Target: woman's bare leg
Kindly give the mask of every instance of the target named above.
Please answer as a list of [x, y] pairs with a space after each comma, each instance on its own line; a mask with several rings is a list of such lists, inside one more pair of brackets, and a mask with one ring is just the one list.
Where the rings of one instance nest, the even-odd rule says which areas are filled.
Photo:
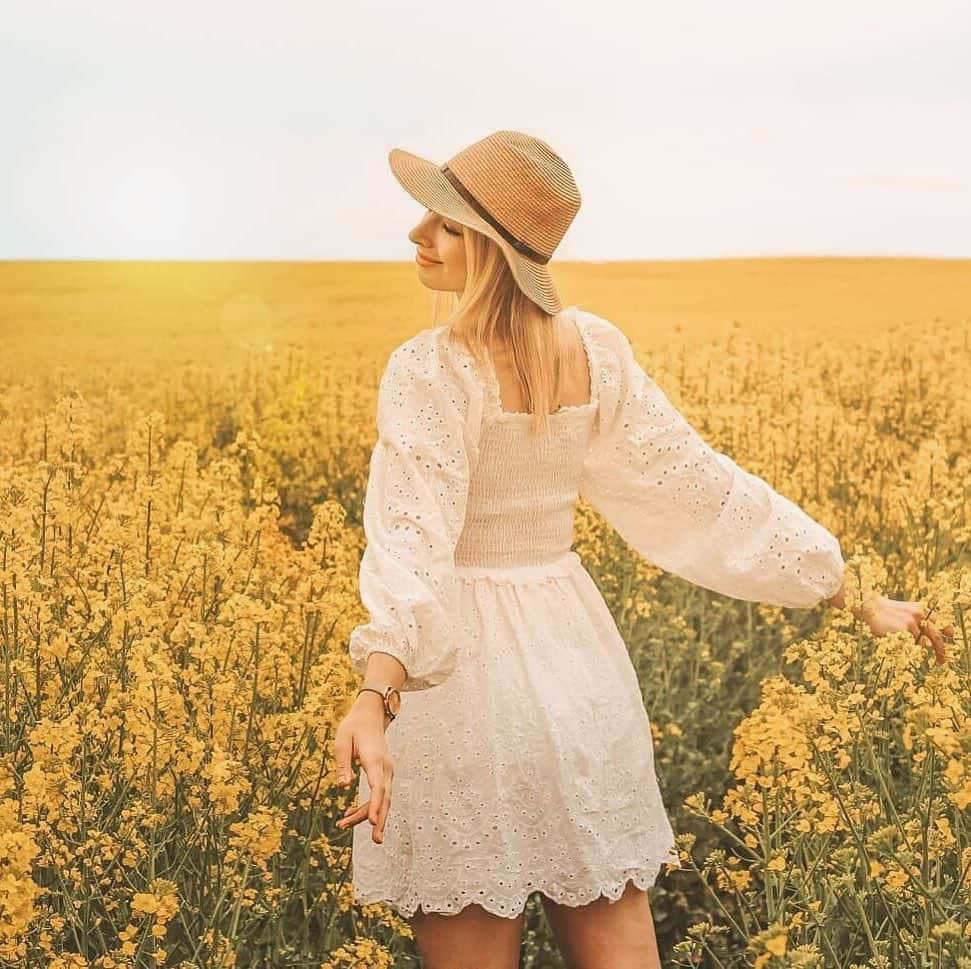
[[562, 956], [570, 969], [661, 969], [652, 913], [647, 893], [628, 882], [622, 895], [614, 902], [602, 896], [585, 905], [572, 907], [555, 902], [541, 895], [544, 910]]
[[408, 921], [413, 931], [424, 969], [515, 969], [519, 966], [525, 911], [515, 918], [507, 918], [494, 915], [476, 904], [469, 904], [456, 914], [425, 913], [418, 909]]

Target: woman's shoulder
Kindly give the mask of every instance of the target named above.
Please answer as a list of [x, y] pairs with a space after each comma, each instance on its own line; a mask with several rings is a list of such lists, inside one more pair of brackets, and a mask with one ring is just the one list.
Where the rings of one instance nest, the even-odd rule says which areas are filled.
[[459, 405], [463, 411], [477, 413], [481, 405], [483, 391], [471, 354], [455, 339], [451, 336], [445, 324], [422, 329], [395, 346], [389, 356], [381, 382], [399, 388], [406, 383], [422, 397], [447, 399]]
[[449, 337], [444, 326], [436, 326], [422, 329], [395, 346], [390, 353], [388, 360], [388, 367], [405, 374], [421, 378], [441, 378], [447, 375], [462, 364], [462, 351]]
[[594, 350], [617, 352], [630, 342], [629, 338], [619, 326], [609, 319], [591, 311], [576, 307], [576, 320], [582, 331], [593, 345]]

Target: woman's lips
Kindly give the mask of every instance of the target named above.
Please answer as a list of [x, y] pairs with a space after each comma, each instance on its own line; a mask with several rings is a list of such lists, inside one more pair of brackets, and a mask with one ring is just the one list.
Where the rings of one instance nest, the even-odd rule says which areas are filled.
[[437, 261], [431, 260], [423, 256], [419, 253], [416, 253], [416, 261], [421, 265], [436, 265], [441, 264]]

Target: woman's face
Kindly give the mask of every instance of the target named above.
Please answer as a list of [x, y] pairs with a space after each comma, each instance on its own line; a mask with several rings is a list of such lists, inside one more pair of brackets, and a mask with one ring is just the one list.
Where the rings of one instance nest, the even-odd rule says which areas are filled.
[[[427, 209], [422, 219], [409, 233], [408, 237], [417, 247], [416, 259], [420, 281], [429, 289], [462, 293], [466, 283], [466, 260], [464, 239], [460, 223]], [[435, 262], [418, 262], [419, 255]]]

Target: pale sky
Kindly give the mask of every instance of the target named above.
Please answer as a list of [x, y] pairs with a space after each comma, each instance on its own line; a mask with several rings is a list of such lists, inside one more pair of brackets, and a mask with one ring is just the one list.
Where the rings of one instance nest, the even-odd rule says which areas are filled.
[[415, 251], [406, 234], [424, 211], [397, 183], [387, 165], [388, 149], [399, 146], [441, 164], [463, 147], [501, 127], [521, 130], [545, 139], [571, 165], [583, 203], [553, 259], [671, 259], [758, 255], [910, 255], [971, 257], [971, 5], [965, 0], [816, 0], [812, 3], [497, 0], [409, 3], [398, 0], [276, 0], [272, 3], [173, 0], [155, 5], [117, 0], [38, 2], [10, 6], [4, 20], [0, 65], [0, 259], [412, 260]]

